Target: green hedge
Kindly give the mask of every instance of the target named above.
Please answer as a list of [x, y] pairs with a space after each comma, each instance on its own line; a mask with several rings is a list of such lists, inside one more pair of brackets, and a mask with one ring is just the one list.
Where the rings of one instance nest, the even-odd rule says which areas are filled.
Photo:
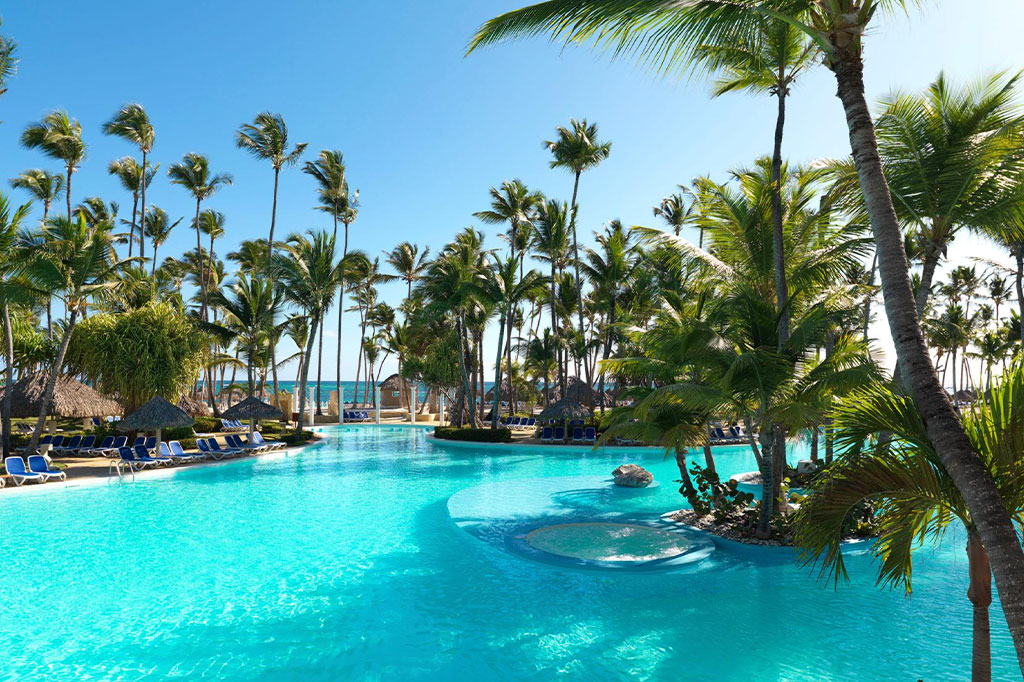
[[508, 429], [473, 428], [467, 427], [462, 428], [456, 427], [439, 427], [434, 428], [434, 437], [451, 440], [478, 442], [505, 443], [512, 441], [512, 432]]
[[292, 430], [280, 434], [276, 439], [284, 442], [290, 445], [295, 445], [304, 443], [313, 438], [313, 432], [308, 430], [303, 430], [301, 434], [297, 434]]
[[195, 421], [192, 427], [197, 433], [206, 433], [219, 432], [221, 429], [221, 424], [220, 420], [212, 417], [195, 417]]

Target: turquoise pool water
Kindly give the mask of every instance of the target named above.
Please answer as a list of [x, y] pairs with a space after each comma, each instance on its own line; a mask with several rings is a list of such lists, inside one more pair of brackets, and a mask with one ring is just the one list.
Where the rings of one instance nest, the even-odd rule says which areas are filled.
[[[637, 574], [577, 571], [534, 562], [473, 536], [453, 523], [446, 506], [451, 495], [473, 486], [525, 478], [606, 475], [619, 463], [639, 460], [662, 483], [629, 508], [634, 515], [680, 507], [674, 462], [650, 454], [509, 452], [491, 455], [472, 449], [449, 449], [427, 442], [424, 431], [348, 427], [307, 451], [175, 472], [166, 478], [0, 496], [3, 570], [0, 574], [0, 679], [95, 680], [447, 680], [744, 680], [963, 680], [969, 676], [970, 614], [961, 537], [918, 553], [913, 598], [877, 590], [868, 557], [851, 558], [852, 582], [834, 591], [794, 564], [790, 551], [719, 547], [711, 557], [677, 571]], [[1001, 612], [993, 614], [995, 679], [1019, 678]], [[603, 495], [574, 487], [557, 500], [579, 512], [609, 512]], [[745, 448], [718, 448], [718, 467], [729, 474], [753, 468]]]

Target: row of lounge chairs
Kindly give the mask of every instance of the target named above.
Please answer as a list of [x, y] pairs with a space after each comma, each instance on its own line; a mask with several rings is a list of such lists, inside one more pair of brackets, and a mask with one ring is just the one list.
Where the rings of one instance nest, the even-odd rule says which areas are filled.
[[[596, 429], [593, 427], [585, 427], [577, 426], [572, 428], [572, 436], [570, 442], [573, 444], [595, 444], [597, 439]], [[566, 443], [566, 431], [565, 427], [559, 426], [556, 427], [546, 426], [542, 429], [541, 440], [542, 443]]]
[[741, 430], [738, 426], [728, 426], [726, 430], [719, 426], [709, 426], [708, 429], [709, 440], [711, 445], [723, 445], [728, 444], [732, 445], [739, 444], [743, 444], [748, 442], [748, 437]]
[[347, 422], [369, 421], [372, 419], [370, 415], [367, 411], [347, 411], [343, 411], [343, 419]]
[[528, 418], [520, 417], [507, 417], [500, 421], [503, 426], [512, 430], [519, 430], [526, 431], [535, 429], [537, 425], [537, 420], [532, 417]]
[[222, 431], [238, 431], [247, 430], [248, 426], [244, 424], [239, 420], [230, 420], [221, 418]]

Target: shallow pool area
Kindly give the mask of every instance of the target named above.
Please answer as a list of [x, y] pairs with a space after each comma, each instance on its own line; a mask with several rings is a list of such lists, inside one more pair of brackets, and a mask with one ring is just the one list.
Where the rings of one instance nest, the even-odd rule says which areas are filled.
[[[450, 448], [427, 441], [424, 429], [350, 426], [325, 429], [326, 440], [305, 450], [176, 471], [169, 475], [0, 496], [2, 550], [0, 637], [5, 644], [0, 679], [95, 680], [474, 680], [744, 680], [962, 680], [969, 676], [971, 621], [963, 538], [954, 533], [916, 555], [912, 598], [874, 587], [875, 567], [863, 548], [848, 558], [851, 582], [832, 589], [786, 549], [745, 547], [666, 531], [661, 515], [686, 504], [678, 492], [676, 462], [651, 452], [490, 452], [483, 448]], [[659, 560], [655, 554], [712, 545], [701, 559], [669, 570], [607, 571], [532, 559], [506, 544], [517, 536], [538, 551], [580, 561]], [[1002, 615], [996, 604], [992, 612], [994, 679], [1020, 677]], [[613, 468], [629, 461], [649, 468], [659, 486], [637, 491], [618, 491], [605, 484]], [[723, 474], [752, 470], [753, 458], [746, 447], [720, 447], [714, 453]]]

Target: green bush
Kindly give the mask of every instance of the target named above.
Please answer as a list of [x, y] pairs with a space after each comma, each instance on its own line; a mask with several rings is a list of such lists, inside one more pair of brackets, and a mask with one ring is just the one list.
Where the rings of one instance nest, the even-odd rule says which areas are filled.
[[181, 441], [183, 439], [194, 438], [193, 427], [185, 426], [187, 427], [180, 427], [163, 429], [161, 433], [162, 440], [168, 441], [173, 440], [177, 440]]
[[280, 435], [279, 439], [289, 445], [295, 445], [304, 443], [310, 440], [313, 436], [313, 432], [308, 430], [304, 430], [299, 434], [297, 434], [293, 431], [289, 431]]
[[195, 421], [192, 427], [196, 433], [206, 433], [217, 432], [221, 430], [221, 425], [220, 420], [212, 417], [207, 417], [202, 416], [198, 417], [195, 417]]
[[506, 443], [512, 441], [512, 432], [508, 429], [499, 428], [499, 429], [459, 427], [439, 427], [434, 428], [434, 436], [441, 439], [477, 442]]

